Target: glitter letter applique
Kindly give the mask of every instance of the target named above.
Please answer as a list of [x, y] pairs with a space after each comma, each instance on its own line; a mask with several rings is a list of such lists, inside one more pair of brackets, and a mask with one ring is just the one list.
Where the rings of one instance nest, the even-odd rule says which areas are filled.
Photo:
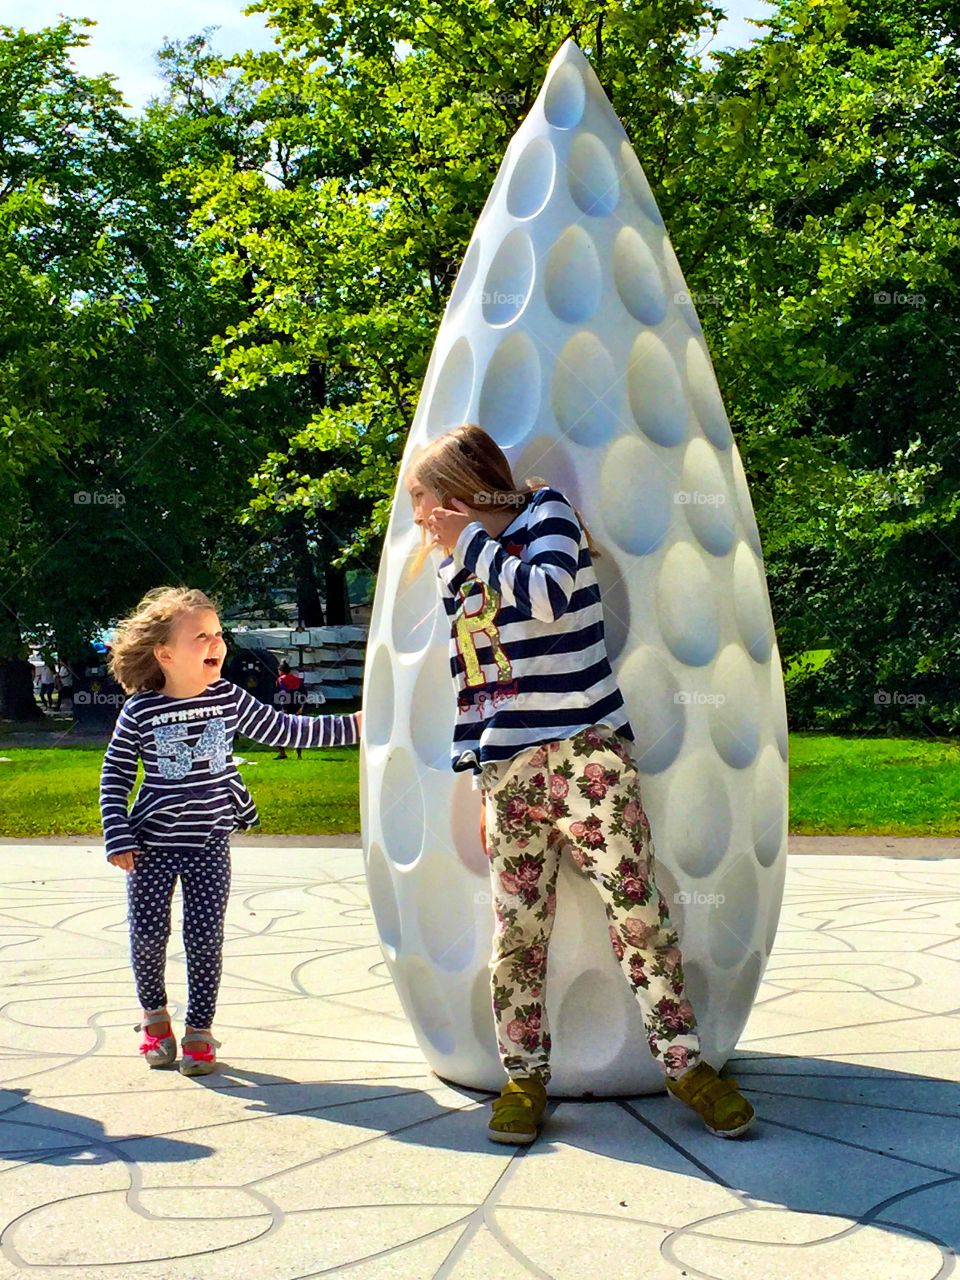
[[[484, 684], [484, 674], [476, 651], [475, 636], [484, 633], [490, 641], [493, 655], [498, 671], [498, 681], [503, 682], [511, 678], [512, 668], [500, 642], [499, 632], [494, 620], [500, 605], [500, 594], [482, 582], [468, 581], [459, 586], [460, 604], [456, 619], [457, 644], [465, 665], [465, 681], [467, 686]], [[480, 588], [481, 605], [476, 612], [466, 613], [466, 597], [474, 585]]]
[[162, 725], [155, 728], [154, 732], [160, 772], [165, 779], [178, 780], [190, 772], [194, 759], [209, 759], [211, 773], [221, 772], [226, 766], [227, 748], [225, 723], [221, 718], [207, 722], [198, 740], [191, 749], [186, 740], [189, 726], [185, 723]]

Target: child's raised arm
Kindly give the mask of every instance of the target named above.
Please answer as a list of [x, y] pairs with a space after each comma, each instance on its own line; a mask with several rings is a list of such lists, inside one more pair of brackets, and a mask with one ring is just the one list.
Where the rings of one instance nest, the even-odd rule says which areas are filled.
[[127, 800], [136, 780], [137, 765], [140, 754], [140, 733], [135, 719], [124, 704], [120, 710], [112, 735], [104, 756], [101, 773], [99, 799], [107, 858], [136, 850], [138, 846], [129, 826]]
[[515, 609], [520, 617], [551, 623], [564, 614], [570, 605], [578, 568], [581, 527], [573, 508], [562, 494], [555, 490], [538, 502], [531, 515], [529, 553], [527, 559], [508, 554], [497, 540], [491, 537], [478, 520], [464, 526], [451, 554], [439, 567], [439, 576], [446, 585], [464, 569], [500, 593], [503, 602]]
[[238, 715], [237, 732], [255, 741], [271, 746], [296, 747], [353, 746], [359, 741], [360, 733], [359, 713], [344, 715], [329, 714], [312, 717], [278, 711], [237, 686], [236, 702]]

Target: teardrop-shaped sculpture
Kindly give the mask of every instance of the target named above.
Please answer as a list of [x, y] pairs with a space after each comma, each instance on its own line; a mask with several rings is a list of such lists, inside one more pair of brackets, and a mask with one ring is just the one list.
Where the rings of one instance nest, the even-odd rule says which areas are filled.
[[[451, 764], [456, 693], [450, 672], [448, 624], [435, 580], [439, 551], [411, 582], [404, 578], [420, 540], [403, 480], [413, 452], [459, 422], [476, 421], [503, 447], [517, 480], [540, 474], [578, 507], [602, 553], [594, 562], [602, 593], [608, 653], [627, 705], [656, 855], [656, 879], [680, 935], [687, 992], [697, 1015], [704, 1056], [720, 1069], [742, 1032], [775, 937], [786, 865], [788, 748], [784, 688], [755, 520], [746, 483], [698, 318], [644, 172], [592, 69], [570, 39], [554, 57], [537, 101], [511, 142], [468, 248], [436, 340], [401, 467], [378, 577], [367, 649], [360, 767], [363, 847], [369, 891], [383, 952], [422, 1051], [438, 1076], [469, 1086], [498, 1091], [506, 1077], [497, 1054], [488, 970], [494, 922], [487, 861], [479, 839], [480, 793]], [[549, 958], [546, 1004], [552, 1034], [551, 1095], [643, 1093], [662, 1089], [662, 1070], [649, 1053], [640, 1011], [612, 951], [602, 902], [592, 884], [564, 857]]]

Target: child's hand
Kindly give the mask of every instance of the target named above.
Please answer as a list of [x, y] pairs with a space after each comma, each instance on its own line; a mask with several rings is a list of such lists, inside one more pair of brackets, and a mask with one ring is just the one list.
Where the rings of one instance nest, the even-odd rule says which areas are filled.
[[427, 518], [428, 527], [438, 543], [451, 552], [464, 527], [475, 519], [466, 504], [456, 498], [450, 498], [451, 508], [436, 507]]
[[362, 708], [354, 713], [357, 723], [358, 732], [362, 729]]
[[120, 853], [109, 855], [107, 860], [117, 867], [126, 871], [132, 870], [134, 865], [134, 857], [137, 850], [133, 850]]

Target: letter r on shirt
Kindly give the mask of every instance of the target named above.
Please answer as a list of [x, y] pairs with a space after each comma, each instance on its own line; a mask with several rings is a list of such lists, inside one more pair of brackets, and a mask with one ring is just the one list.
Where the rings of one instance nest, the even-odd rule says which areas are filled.
[[[461, 605], [456, 618], [456, 627], [458, 646], [465, 663], [465, 678], [467, 686], [484, 684], [484, 676], [476, 650], [476, 637], [482, 634], [488, 637], [492, 646], [493, 658], [497, 665], [499, 682], [509, 680], [512, 672], [508, 658], [500, 642], [499, 632], [494, 620], [500, 605], [500, 595], [484, 583], [469, 581], [460, 585], [459, 591]], [[466, 607], [467, 594], [476, 586], [480, 587], [480, 607], [474, 612], [467, 612]]]

